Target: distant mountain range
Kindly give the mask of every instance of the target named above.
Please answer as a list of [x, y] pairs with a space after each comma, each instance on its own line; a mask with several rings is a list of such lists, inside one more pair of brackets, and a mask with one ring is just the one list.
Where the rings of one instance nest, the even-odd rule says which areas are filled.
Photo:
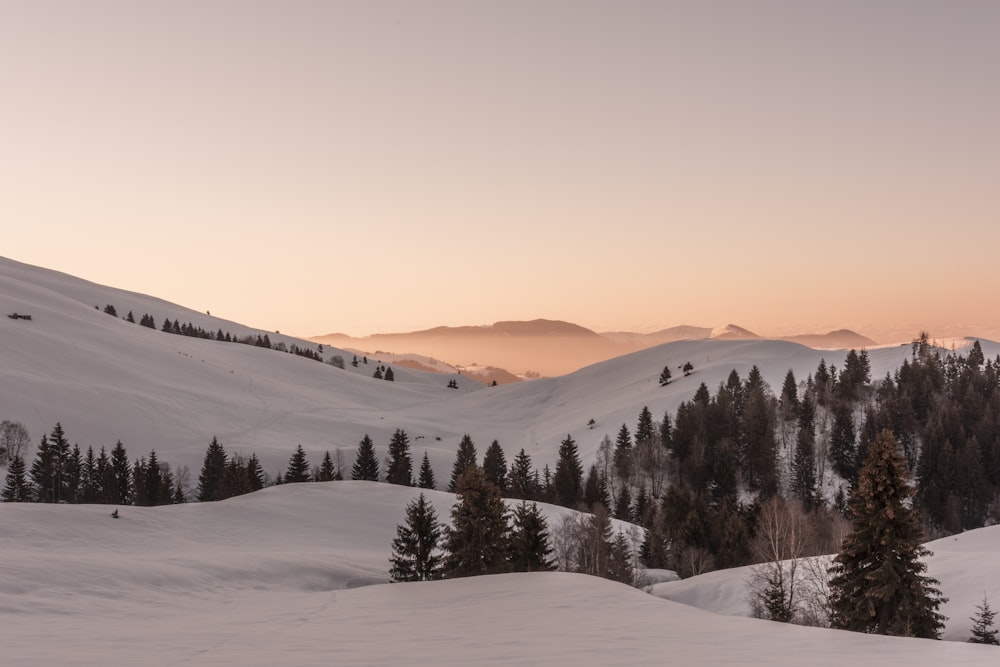
[[[563, 375], [593, 363], [665, 343], [681, 340], [759, 340], [764, 338], [745, 328], [731, 323], [717, 328], [682, 325], [650, 333], [620, 332], [599, 333], [575, 324], [556, 320], [539, 319], [528, 321], [501, 321], [490, 325], [449, 327], [445, 326], [405, 333], [384, 333], [361, 337], [335, 333], [310, 338], [315, 342], [374, 355], [424, 355], [443, 360], [456, 369], [485, 366], [491, 369], [490, 380], [496, 379], [500, 383], [515, 381], [520, 377], [552, 376]], [[875, 341], [853, 331], [842, 329], [822, 334], [804, 334], [774, 339], [796, 342], [817, 349], [857, 349], [875, 346]]]

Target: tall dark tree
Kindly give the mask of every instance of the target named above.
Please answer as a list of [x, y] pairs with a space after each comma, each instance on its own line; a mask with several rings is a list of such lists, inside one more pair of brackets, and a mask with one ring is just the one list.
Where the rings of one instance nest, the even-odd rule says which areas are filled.
[[534, 470], [530, 455], [522, 448], [516, 456], [511, 466], [509, 477], [509, 496], [524, 500], [534, 499], [537, 495], [536, 471]]
[[512, 532], [510, 538], [510, 566], [514, 572], [546, 571], [555, 569], [555, 563], [550, 557], [553, 551], [549, 537], [547, 522], [536, 503], [529, 503], [523, 501], [514, 508]]
[[648, 407], [644, 406], [641, 411], [635, 432], [634, 443], [637, 448], [647, 443], [653, 439], [655, 434], [652, 415]]
[[352, 468], [352, 480], [378, 481], [379, 477], [379, 463], [376, 454], [374, 445], [369, 436], [365, 434], [358, 447], [355, 463]]
[[570, 434], [560, 443], [559, 454], [554, 477], [554, 484], [557, 502], [566, 507], [575, 508], [582, 499], [583, 491], [583, 470], [578, 451], [577, 444]]
[[745, 402], [740, 427], [745, 477], [751, 488], [759, 490], [764, 497], [773, 496], [777, 491], [777, 458], [774, 414], [764, 381], [758, 367], [754, 365], [748, 374], [745, 390]]
[[429, 459], [427, 451], [425, 450], [422, 460], [419, 473], [418, 484], [419, 488], [432, 490], [436, 489], [436, 482], [432, 468]]
[[389, 461], [386, 476], [387, 483], [409, 486], [413, 485], [412, 473], [413, 467], [409, 444], [409, 438], [404, 430], [397, 428], [391, 438], [389, 445]]
[[119, 505], [132, 503], [134, 498], [134, 488], [132, 478], [132, 471], [125, 448], [119, 439], [111, 452], [108, 483], [105, 484], [105, 492], [108, 503]]
[[227, 487], [227, 455], [223, 446], [214, 436], [207, 449], [199, 477], [198, 501], [204, 502], [220, 500], [230, 497], [231, 493]]
[[477, 454], [475, 446], [469, 434], [464, 434], [461, 440], [457, 451], [449, 485], [447, 490], [454, 493], [457, 489], [457, 483], [459, 479], [468, 468], [477, 465]]
[[925, 574], [926, 564], [920, 560], [931, 553], [921, 544], [923, 536], [914, 512], [907, 504], [913, 490], [907, 485], [905, 464], [895, 437], [888, 431], [883, 431], [871, 446], [851, 498], [851, 530], [830, 569], [830, 587], [831, 625], [836, 628], [875, 634], [939, 638], [945, 619], [937, 610], [945, 600], [937, 587], [939, 582]]
[[616, 438], [613, 457], [615, 472], [620, 480], [627, 485], [631, 479], [633, 473], [634, 451], [630, 432], [625, 424], [623, 423]]
[[473, 465], [466, 470], [459, 479], [455, 490], [458, 500], [451, 510], [452, 526], [446, 529], [445, 548], [447, 554], [444, 562], [443, 573], [446, 578], [453, 578], [506, 572], [510, 570], [508, 538], [509, 531], [507, 510], [498, 489], [487, 480], [481, 467]]
[[405, 524], [397, 526], [397, 532], [392, 544], [392, 549], [390, 574], [392, 581], [426, 581], [440, 578], [442, 556], [438, 552], [439, 542], [442, 535], [442, 526], [438, 521], [434, 508], [422, 493], [407, 505]]
[[858, 463], [856, 455], [856, 436], [852, 404], [844, 400], [835, 400], [833, 404], [833, 422], [830, 435], [830, 457], [835, 471], [844, 479], [854, 483], [857, 475]]
[[95, 455], [92, 447], [88, 447], [87, 453], [84, 459], [81, 473], [79, 497], [79, 502], [90, 504], [99, 502], [103, 494], [102, 488], [103, 484], [103, 478], [102, 471], [99, 470], [99, 459]]
[[290, 458], [284, 479], [285, 483], [309, 482], [311, 478], [310, 466], [302, 445], [300, 443]]
[[797, 418], [799, 409], [798, 386], [793, 371], [789, 368], [784, 381], [780, 401], [782, 417], [785, 421], [791, 421]]
[[664, 366], [662, 371], [659, 377], [659, 382], [660, 386], [666, 386], [670, 383], [672, 376], [669, 366]]
[[315, 481], [333, 481], [336, 473], [335, 467], [330, 452], [326, 451], [323, 458], [317, 475]]
[[815, 410], [812, 397], [808, 392], [803, 398], [800, 405], [795, 452], [792, 463], [792, 491], [795, 497], [801, 501], [805, 510], [810, 511], [816, 506], [819, 500], [817, 485], [815, 459]]
[[42, 437], [30, 470], [30, 474], [38, 502], [55, 503], [62, 501], [69, 501], [67, 489], [66, 469], [71, 453], [68, 441], [62, 428], [58, 422], [50, 434]]
[[2, 500], [5, 502], [30, 502], [32, 499], [32, 489], [27, 477], [26, 468], [23, 458], [19, 454], [14, 456], [9, 465], [6, 476], [4, 488], [2, 492]]
[[493, 440], [491, 444], [487, 449], [484, 456], [483, 465], [484, 472], [488, 480], [498, 488], [503, 496], [506, 494], [508, 485], [507, 478], [507, 464], [504, 452], [497, 440]]

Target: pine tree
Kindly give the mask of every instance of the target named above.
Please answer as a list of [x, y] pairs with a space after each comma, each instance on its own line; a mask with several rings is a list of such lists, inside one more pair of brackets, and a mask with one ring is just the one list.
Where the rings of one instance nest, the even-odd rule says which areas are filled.
[[483, 462], [483, 468], [488, 480], [500, 490], [501, 495], [505, 495], [507, 490], [507, 464], [504, 452], [497, 440], [493, 440], [491, 444], [486, 451]]
[[633, 560], [633, 553], [629, 539], [623, 532], [619, 531], [609, 543], [607, 578], [625, 584], [632, 585], [635, 578], [635, 570]]
[[17, 454], [10, 462], [7, 472], [5, 482], [5, 486], [2, 492], [2, 500], [5, 502], [30, 502], [32, 499], [32, 489], [27, 477], [26, 468], [22, 455]]
[[830, 457], [834, 468], [839, 475], [853, 484], [857, 476], [858, 462], [856, 458], [856, 437], [852, 406], [847, 400], [836, 400], [833, 405], [833, 423], [830, 436]]
[[131, 467], [128, 460], [127, 452], [121, 441], [117, 441], [115, 446], [112, 450], [105, 478], [105, 502], [110, 504], [123, 505], [131, 504], [133, 499], [133, 491]]
[[456, 455], [448, 488], [448, 492], [456, 492], [458, 481], [466, 470], [471, 467], [477, 465], [477, 454], [475, 446], [469, 434], [465, 434], [461, 440]]
[[418, 487], [423, 489], [436, 490], [436, 483], [433, 471], [429, 459], [427, 451], [425, 450], [420, 467], [418, 483]]
[[510, 473], [508, 477], [510, 497], [525, 500], [534, 499], [537, 494], [536, 476], [530, 457], [522, 447], [511, 465]]
[[397, 532], [392, 544], [392, 549], [390, 574], [392, 581], [424, 581], [440, 578], [441, 563], [442, 557], [437, 551], [443, 528], [438, 521], [434, 508], [421, 492], [418, 498], [406, 506], [406, 524], [397, 526]]
[[394, 373], [391, 367], [387, 366], [384, 375], [384, 380], [389, 381], [394, 381]]
[[548, 571], [555, 569], [555, 564], [550, 557], [553, 551], [549, 538], [547, 522], [536, 503], [522, 502], [514, 508], [512, 533], [510, 539], [510, 563], [512, 571], [519, 572]]
[[613, 458], [615, 471], [619, 478], [626, 484], [631, 480], [633, 469], [633, 449], [631, 435], [626, 425], [623, 422], [616, 439]]
[[99, 502], [102, 496], [102, 476], [98, 469], [98, 459], [95, 455], [92, 447], [88, 447], [87, 453], [84, 459], [81, 476], [81, 486], [79, 494], [79, 498], [80, 502], [90, 504]]
[[290, 458], [284, 479], [285, 483], [289, 483], [306, 482], [310, 481], [310, 467], [303, 448], [300, 443], [293, 454]]
[[996, 614], [989, 606], [985, 593], [982, 603], [976, 607], [977, 612], [975, 616], [971, 617], [973, 624], [968, 642], [981, 644], [1000, 645], [1000, 639], [998, 639], [998, 632], [994, 625], [994, 621]]
[[671, 371], [668, 365], [664, 367], [659, 377], [659, 382], [660, 386], [666, 386], [670, 383], [672, 375]]
[[325, 482], [326, 481], [333, 481], [335, 476], [335, 469], [331, 455], [329, 451], [326, 451], [322, 460], [318, 473], [315, 477], [315, 481]]
[[386, 474], [387, 483], [409, 486], [413, 486], [412, 471], [413, 466], [409, 448], [409, 439], [405, 431], [397, 428], [391, 438], [389, 445], [389, 461]]
[[800, 404], [798, 424], [799, 428], [796, 441], [796, 446], [792, 466], [792, 492], [802, 503], [804, 508], [807, 512], [812, 510], [819, 502], [815, 465], [815, 443], [814, 420], [815, 409], [811, 395], [807, 393], [803, 398]]
[[206, 452], [202, 468], [199, 477], [199, 485], [198, 500], [204, 502], [222, 500], [232, 495], [227, 486], [227, 455], [222, 444], [218, 442], [217, 438], [213, 437]]
[[456, 485], [457, 502], [451, 510], [452, 526], [446, 529], [445, 548], [447, 554], [444, 562], [443, 573], [446, 578], [453, 578], [506, 572], [510, 570], [508, 539], [508, 520], [506, 507], [497, 488], [487, 481], [482, 469], [474, 464], [462, 474]]
[[352, 469], [352, 480], [378, 481], [379, 477], [379, 463], [376, 454], [374, 444], [366, 433], [359, 445], [357, 452], [356, 459]]
[[558, 503], [566, 507], [575, 508], [582, 499], [583, 485], [583, 471], [576, 443], [570, 434], [560, 443], [559, 454], [553, 482]]
[[913, 510], [905, 504], [912, 493], [906, 482], [906, 467], [892, 432], [883, 431], [871, 446], [850, 501], [851, 529], [830, 569], [831, 627], [876, 634], [938, 638], [945, 619], [936, 609], [945, 601], [937, 587], [938, 581], [924, 574], [926, 566], [920, 559], [931, 554], [921, 543], [923, 536]]

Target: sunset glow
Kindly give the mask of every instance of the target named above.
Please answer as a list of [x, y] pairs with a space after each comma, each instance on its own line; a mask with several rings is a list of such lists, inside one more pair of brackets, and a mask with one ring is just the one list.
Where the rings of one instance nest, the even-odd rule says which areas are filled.
[[851, 328], [884, 343], [906, 340], [919, 331], [1000, 339], [997, 255], [1000, 239], [1000, 39], [1000, 4], [988, 2], [578, 2], [504, 3], [420, 2], [28, 2], [0, 4], [0, 255], [147, 294], [251, 325], [306, 337], [338, 331], [354, 335], [520, 319], [562, 319], [599, 331], [651, 331], [682, 324], [716, 327], [733, 322], [766, 336]]

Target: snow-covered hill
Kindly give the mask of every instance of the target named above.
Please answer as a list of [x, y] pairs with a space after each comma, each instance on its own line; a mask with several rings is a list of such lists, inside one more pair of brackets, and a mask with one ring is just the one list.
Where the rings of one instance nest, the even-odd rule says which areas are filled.
[[[384, 584], [391, 538], [415, 489], [365, 482], [284, 485], [222, 502], [148, 508], [121, 507], [120, 519], [112, 519], [106, 506], [2, 504], [0, 513], [0, 663], [24, 667], [54, 665], [381, 665], [394, 664], [427, 665], [650, 665], [665, 661], [686, 665], [973, 665], [996, 664], [997, 649], [960, 643], [880, 637], [780, 624], [715, 614], [601, 579], [564, 573], [515, 574], [410, 584]], [[949, 565], [933, 564], [946, 595], [956, 600], [975, 599], [990, 585], [1000, 531], [987, 528]], [[437, 491], [428, 495], [443, 518], [454, 497]], [[551, 524], [564, 509], [543, 506]]]
[[[282, 470], [296, 445], [302, 444], [311, 461], [317, 464], [324, 451], [343, 448], [349, 464], [358, 441], [368, 432], [382, 453], [396, 427], [408, 431], [416, 458], [426, 449], [438, 476], [448, 473], [461, 435], [469, 433], [482, 451], [496, 438], [511, 459], [523, 446], [538, 466], [555, 463], [559, 442], [570, 433], [577, 441], [585, 464], [593, 457], [604, 434], [614, 437], [623, 422], [633, 428], [643, 405], [658, 418], [692, 396], [702, 381], [714, 390], [734, 368], [743, 376], [756, 364], [772, 387], [778, 388], [790, 368], [800, 380], [813, 371], [821, 358], [840, 367], [845, 352], [815, 350], [793, 343], [763, 340], [691, 340], [674, 342], [605, 361], [561, 377], [488, 388], [462, 375], [450, 376], [397, 367], [394, 383], [371, 378], [378, 359], [343, 369], [268, 349], [173, 335], [121, 320], [129, 310], [137, 319], [147, 312], [160, 324], [165, 317], [213, 331], [220, 329], [238, 336], [269, 333], [273, 343], [309, 344], [271, 332], [262, 332], [147, 296], [98, 285], [59, 273], [0, 258], [0, 314], [31, 314], [31, 321], [0, 316], [0, 418], [24, 422], [36, 441], [60, 421], [71, 440], [83, 447], [110, 448], [120, 439], [133, 459], [155, 449], [160, 460], [198, 471], [208, 443], [215, 435], [230, 452], [256, 453], [268, 473]], [[871, 350], [873, 378], [895, 369], [911, 352], [907, 346]], [[674, 381], [665, 388], [657, 382], [664, 365], [674, 369]], [[695, 365], [693, 375], [684, 377], [679, 368], [688, 361]], [[988, 357], [1000, 352], [999, 345], [983, 342]], [[116, 306], [118, 318], [103, 313], [106, 303]], [[339, 353], [349, 361], [353, 355], [327, 347], [326, 357]], [[449, 379], [456, 379], [459, 389], [447, 388]]]

